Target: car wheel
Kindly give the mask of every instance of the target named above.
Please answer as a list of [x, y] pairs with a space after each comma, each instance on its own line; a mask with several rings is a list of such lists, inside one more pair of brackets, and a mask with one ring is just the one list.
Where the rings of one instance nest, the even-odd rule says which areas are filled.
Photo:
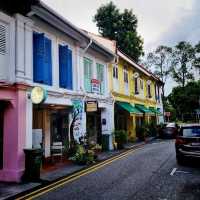
[[176, 156], [176, 158], [178, 165], [185, 165], [185, 159], [184, 158], [180, 156]]

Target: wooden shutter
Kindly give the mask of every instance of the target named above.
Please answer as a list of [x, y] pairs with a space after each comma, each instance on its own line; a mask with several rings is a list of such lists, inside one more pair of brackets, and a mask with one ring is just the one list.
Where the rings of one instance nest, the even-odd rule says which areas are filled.
[[34, 33], [33, 36], [33, 78], [34, 82], [43, 83], [44, 83], [44, 72], [45, 74], [44, 67], [44, 57], [45, 51], [44, 34], [40, 33]]
[[68, 47], [66, 46], [59, 45], [59, 84], [61, 88], [67, 88], [67, 72], [68, 74], [67, 69], [67, 61]]
[[5, 26], [0, 24], [0, 53], [1, 55], [5, 55], [7, 53], [6, 48], [6, 27]]
[[45, 37], [45, 49], [44, 64], [44, 83], [46, 83], [48, 85], [52, 85], [52, 47], [51, 40]]
[[72, 51], [69, 49], [68, 48], [67, 55], [67, 89], [72, 89], [73, 87], [73, 81], [72, 66]]
[[104, 94], [105, 89], [104, 78], [104, 66], [100, 64], [97, 63], [96, 67], [97, 65], [97, 78], [100, 82], [100, 93], [103, 94]]
[[92, 69], [92, 61], [87, 58], [84, 58], [84, 85], [85, 89], [87, 92], [91, 92], [91, 85]]

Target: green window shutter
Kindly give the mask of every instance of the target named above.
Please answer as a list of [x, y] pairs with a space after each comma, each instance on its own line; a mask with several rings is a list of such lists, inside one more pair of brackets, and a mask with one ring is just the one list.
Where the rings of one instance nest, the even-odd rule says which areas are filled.
[[105, 90], [105, 86], [104, 75], [104, 65], [98, 64], [97, 62], [97, 78], [100, 82], [100, 93], [103, 94], [104, 94]]
[[84, 87], [87, 92], [91, 92], [91, 86], [92, 70], [92, 61], [90, 59], [86, 58], [84, 58]]

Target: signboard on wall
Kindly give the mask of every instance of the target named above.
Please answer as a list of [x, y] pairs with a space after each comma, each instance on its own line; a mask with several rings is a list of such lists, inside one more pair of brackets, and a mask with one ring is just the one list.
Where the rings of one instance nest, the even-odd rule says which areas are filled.
[[96, 112], [98, 109], [97, 101], [87, 101], [86, 104], [86, 112]]
[[100, 92], [100, 81], [96, 79], [93, 79], [91, 80], [92, 92], [95, 93], [99, 94]]
[[73, 115], [75, 119], [74, 123], [73, 130], [74, 139], [78, 142], [80, 137], [84, 136], [84, 133], [82, 128], [83, 118], [84, 107], [82, 106], [84, 106], [82, 101], [80, 100], [73, 100]]
[[47, 97], [47, 92], [44, 88], [36, 86], [36, 87], [33, 88], [31, 92], [31, 99], [34, 105], [35, 104], [39, 104], [45, 101]]

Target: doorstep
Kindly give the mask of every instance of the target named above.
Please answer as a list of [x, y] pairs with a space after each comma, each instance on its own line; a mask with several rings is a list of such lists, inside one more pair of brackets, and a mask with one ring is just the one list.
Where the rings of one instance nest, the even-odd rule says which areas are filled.
[[[56, 180], [63, 178], [61, 177], [66, 177], [74, 173], [82, 170], [88, 167], [87, 165], [77, 165], [71, 162], [70, 162], [65, 165], [63, 165], [53, 170], [42, 170], [41, 175], [41, 181], [36, 183], [31, 182], [27, 183], [1, 183], [0, 181], [0, 200], [7, 199], [5, 198], [14, 199], [14, 196], [27, 191], [29, 190], [33, 190], [44, 185], [46, 185], [55, 181]], [[101, 162], [110, 158], [118, 155], [130, 149], [138, 148], [138, 147], [142, 146], [146, 143], [151, 141], [155, 138], [149, 138], [146, 142], [142, 142], [128, 143], [126, 144], [124, 149], [120, 150], [116, 150], [104, 152], [99, 153], [98, 156], [97, 162]]]

